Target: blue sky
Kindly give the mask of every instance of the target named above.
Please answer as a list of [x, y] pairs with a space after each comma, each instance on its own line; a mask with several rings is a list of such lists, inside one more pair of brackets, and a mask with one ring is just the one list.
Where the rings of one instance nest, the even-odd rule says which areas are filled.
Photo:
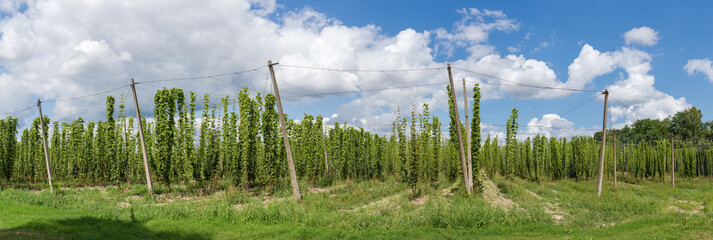
[[[673, 3], [669, 1], [508, 1], [446, 1], [438, 3], [431, 1], [290, 1], [282, 3], [287, 10], [307, 6], [340, 20], [346, 25], [361, 26], [371, 24], [379, 26], [385, 34], [393, 35], [406, 28], [412, 28], [418, 31], [430, 30], [442, 27], [448, 28], [460, 19], [456, 9], [471, 8], [501, 10], [510, 17], [515, 18], [521, 25], [520, 30], [507, 33], [495, 33], [491, 35], [490, 42], [497, 47], [498, 51], [506, 53], [509, 46], [521, 46], [521, 53], [531, 58], [542, 59], [561, 77], [567, 77], [567, 67], [578, 54], [582, 43], [586, 43], [604, 51], [617, 50], [626, 44], [622, 34], [635, 27], [648, 26], [659, 32], [661, 36], [657, 46], [641, 48], [654, 55], [652, 73], [657, 77], [656, 86], [666, 92], [676, 96], [685, 96], [697, 107], [704, 110], [705, 118], [709, 120], [713, 119], [713, 108], [707, 93], [713, 89], [702, 74], [690, 76], [682, 69], [688, 60], [694, 58], [713, 58], [713, 13], [713, 1], [689, 1]], [[605, 80], [617, 77], [614, 73], [601, 77]], [[443, 62], [452, 59], [445, 56], [438, 56]], [[549, 47], [542, 47], [541, 43], [548, 43]], [[463, 57], [463, 53], [453, 58]], [[524, 39], [530, 34], [530, 40]]]
[[[109, 89], [126, 84], [128, 78], [149, 80], [217, 74], [255, 68], [271, 59], [283, 64], [343, 69], [388, 69], [444, 67], [447, 63], [525, 84], [575, 86], [593, 90], [613, 88], [612, 96], [627, 106], [611, 101], [612, 124], [618, 128], [639, 118], [661, 118], [691, 106], [702, 109], [705, 121], [713, 120], [713, 107], [707, 94], [713, 90], [713, 69], [709, 66], [713, 55], [713, 3], [709, 1], [668, 2], [664, 1], [379, 1], [260, 1], [212, 1], [203, 5], [186, 2], [126, 4], [103, 2], [90, 4], [81, 1], [29, 2], [6, 2], [2, 4], [0, 61], [3, 71], [0, 82], [11, 86], [2, 90], [0, 112], [12, 111], [30, 104], [37, 98], [48, 99], [66, 98]], [[602, 100], [588, 101], [593, 93], [553, 94], [547, 90], [506, 89], [490, 86], [482, 105], [483, 123], [504, 124], [512, 108], [518, 108], [522, 135], [541, 134], [559, 136], [591, 134], [593, 128], [601, 128]], [[300, 119], [303, 112], [327, 116], [330, 124], [339, 121], [384, 133], [398, 106], [406, 113], [410, 103], [430, 103], [435, 115], [446, 121], [443, 86], [421, 89], [397, 89], [374, 94], [364, 93], [285, 101], [286, 113]], [[423, 74], [385, 73], [376, 74], [302, 70], [280, 66], [276, 68], [283, 96], [302, 95], [381, 88], [388, 85], [405, 86], [443, 81], [441, 69]], [[261, 93], [265, 87], [265, 68], [255, 72], [189, 83], [168, 82], [142, 86], [140, 97], [150, 101], [152, 91], [161, 87], [180, 87], [215, 96], [235, 95], [235, 90], [245, 86]], [[91, 120], [101, 119], [103, 107], [90, 103], [104, 96], [67, 103], [49, 104], [46, 111], [57, 120], [70, 121], [80, 114]], [[497, 83], [497, 81], [454, 69], [454, 74], [474, 82]], [[580, 64], [574, 80], [570, 73], [575, 61], [591, 57], [593, 61]], [[502, 134], [503, 128], [493, 127], [482, 131], [489, 134]], [[482, 30], [477, 37], [468, 37], [468, 27]], [[635, 29], [641, 30], [627, 41], [625, 34]], [[692, 60], [699, 60], [687, 70], [683, 68]], [[462, 91], [458, 80], [456, 90]]]

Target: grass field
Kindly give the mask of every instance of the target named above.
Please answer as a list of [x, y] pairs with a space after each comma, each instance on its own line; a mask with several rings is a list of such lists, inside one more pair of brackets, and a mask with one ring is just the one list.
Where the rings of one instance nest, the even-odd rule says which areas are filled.
[[0, 192], [0, 239], [263, 239], [279, 238], [304, 239], [536, 239], [713, 239], [713, 178], [679, 179], [675, 188], [658, 181], [651, 182], [620, 175], [617, 190], [613, 191], [610, 183], [606, 184], [601, 198], [595, 198], [596, 180], [582, 181], [531, 182], [494, 176], [484, 179], [484, 193], [470, 197], [465, 196], [460, 185], [443, 180], [435, 187], [423, 185], [419, 198], [414, 199], [408, 187], [393, 180], [379, 181], [338, 181], [322, 188], [309, 188], [307, 183], [302, 184], [303, 200], [299, 203], [291, 199], [287, 186], [270, 197], [258, 190], [248, 192], [227, 188], [208, 189], [195, 186], [174, 186], [171, 191], [159, 188], [156, 200], [146, 196], [146, 188], [140, 185], [112, 187], [63, 188], [52, 194], [46, 191], [6, 188]]

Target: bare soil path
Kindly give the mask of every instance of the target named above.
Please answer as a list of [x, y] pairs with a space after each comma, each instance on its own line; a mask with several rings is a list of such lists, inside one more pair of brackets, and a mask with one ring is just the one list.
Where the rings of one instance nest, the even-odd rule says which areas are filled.
[[519, 208], [519, 205], [508, 198], [504, 197], [496, 185], [489, 179], [484, 171], [481, 171], [482, 180], [483, 188], [483, 196], [486, 201], [496, 208], [500, 208], [506, 211], [513, 210]]

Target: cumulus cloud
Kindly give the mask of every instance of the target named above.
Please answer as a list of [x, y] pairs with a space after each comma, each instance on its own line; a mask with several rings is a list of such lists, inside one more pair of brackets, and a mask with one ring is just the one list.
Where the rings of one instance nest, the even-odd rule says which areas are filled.
[[611, 113], [612, 121], [623, 120], [629, 123], [641, 118], [657, 118], [662, 119], [690, 106], [683, 97], [677, 99], [665, 93], [658, 90], [654, 87], [655, 77], [650, 74], [651, 66], [651, 57], [648, 53], [638, 50], [625, 47], [617, 51], [601, 52], [586, 43], [577, 57], [569, 67], [569, 79], [568, 83], [570, 87], [577, 87], [584, 86], [592, 82], [595, 78], [610, 73], [619, 68], [623, 69], [625, 73], [621, 75], [619, 80], [606, 87], [610, 92]]
[[709, 81], [713, 83], [713, 62], [709, 59], [705, 58], [707, 59], [692, 59], [688, 61], [684, 68], [687, 72], [689, 75], [693, 75], [696, 71], [705, 75]]
[[[490, 54], [477, 60], [463, 61], [456, 62], [455, 65], [464, 67], [472, 71], [488, 75], [494, 77], [485, 77], [484, 82], [500, 84], [496, 89], [514, 97], [528, 99], [540, 99], [561, 97], [570, 93], [570, 92], [556, 90], [548, 91], [542, 91], [542, 89], [523, 87], [517, 84], [540, 86], [545, 86], [562, 87], [565, 83], [558, 81], [556, 75], [553, 70], [549, 68], [545, 62], [533, 59], [528, 59], [521, 55], [508, 55], [503, 57], [495, 54]], [[499, 94], [492, 98], [499, 98]], [[464, 74], [469, 75], [466, 71]]]
[[519, 138], [522, 139], [539, 135], [550, 137], [554, 136], [557, 137], [566, 137], [586, 135], [592, 135], [596, 130], [589, 128], [575, 128], [574, 123], [556, 114], [544, 114], [540, 119], [536, 118], [532, 118], [527, 124], [521, 132]]
[[627, 45], [634, 44], [639, 44], [645, 46], [651, 46], [656, 45], [659, 39], [659, 36], [658, 32], [651, 28], [644, 26], [638, 28], [634, 28], [626, 32], [624, 35], [625, 40]]
[[[215, 1], [208, 4], [188, 1], [143, 3], [138, 1], [106, 2], [100, 4], [80, 1], [32, 1], [28, 3], [4, 1], [0, 8], [10, 15], [0, 22], [0, 66], [1, 102], [0, 113], [30, 105], [37, 97], [45, 100], [80, 96], [128, 84], [130, 77], [139, 82], [150, 80], [209, 75], [254, 68], [265, 64], [268, 58], [278, 63], [276, 73], [283, 97], [389, 88], [393, 89], [363, 93], [334, 108], [339, 112], [321, 112], [330, 116], [329, 121], [344, 121], [362, 125], [384, 125], [394, 120], [396, 108], [401, 107], [405, 113], [410, 105], [428, 103], [432, 109], [445, 109], [444, 79], [440, 70], [409, 72], [363, 72], [319, 71], [286, 67], [291, 64], [339, 69], [405, 69], [443, 67], [445, 63], [435, 61], [431, 31], [418, 32], [412, 29], [406, 29], [393, 36], [384, 35], [378, 26], [347, 26], [310, 8], [299, 9], [276, 14], [278, 7], [274, 1], [245, 0], [241, 1]], [[449, 42], [467, 49], [476, 57], [493, 53], [494, 48], [487, 44], [487, 34], [493, 31], [517, 30], [517, 24], [499, 11], [469, 9], [460, 11], [463, 17], [453, 31], [437, 30], [440, 43]], [[150, 115], [153, 91], [164, 86], [196, 91], [198, 95], [210, 92], [213, 102], [225, 95], [235, 96], [241, 87], [249, 87], [254, 91], [270, 91], [266, 84], [267, 72], [263, 67], [257, 71], [239, 75], [191, 81], [138, 84], [137, 91], [145, 114]], [[43, 105], [54, 120], [65, 121], [81, 116], [93, 121], [101, 119], [105, 94], [90, 98]], [[317, 101], [313, 98], [291, 98], [288, 104]], [[127, 88], [110, 94], [126, 93]], [[413, 85], [424, 85], [424, 87], [406, 88]]]
[[[269, 92], [267, 70], [263, 68], [243, 74], [189, 81], [147, 83], [148, 80], [166, 79], [227, 73], [264, 66], [269, 58], [280, 63], [275, 69], [286, 107], [320, 107], [327, 104], [333, 110], [309, 113], [326, 115], [328, 123], [343, 122], [371, 129], [390, 129], [399, 108], [405, 116], [415, 104], [420, 111], [424, 103], [430, 106], [431, 111], [447, 109], [447, 98], [444, 88], [447, 83], [442, 67], [447, 63], [434, 60], [437, 55], [464, 51], [468, 55], [463, 59], [452, 59], [451, 65], [484, 73], [509, 82], [461, 71], [454, 71], [454, 78], [482, 84], [483, 101], [507, 96], [530, 99], [546, 99], [567, 96], [570, 92], [507, 86], [517, 84], [559, 87], [587, 87], [593, 78], [623, 65], [624, 60], [615, 53], [601, 53], [590, 47], [579, 56], [590, 55], [595, 60], [601, 60], [601, 55], [617, 59], [593, 72], [582, 72], [588, 63], [583, 60], [578, 70], [570, 66], [570, 73], [580, 74], [562, 83], [546, 62], [521, 55], [501, 55], [488, 41], [490, 33], [518, 31], [519, 23], [501, 11], [470, 8], [458, 10], [462, 18], [449, 29], [441, 28], [423, 31], [405, 29], [394, 35], [385, 35], [377, 25], [349, 26], [310, 8], [284, 10], [272, 0], [212, 1], [208, 4], [194, 1], [143, 2], [136, 0], [105, 2], [60, 0], [56, 1], [3, 1], [0, 8], [8, 16], [0, 21], [0, 86], [0, 113], [28, 106], [38, 98], [45, 100], [81, 96], [128, 84], [129, 78], [144, 83], [136, 86], [144, 114], [150, 117], [153, 94], [156, 89], [166, 86], [196, 91], [199, 97], [210, 92], [212, 102], [225, 95], [235, 96], [241, 87], [249, 87], [252, 92]], [[102, 118], [105, 94], [76, 101], [64, 101], [43, 105], [45, 112], [52, 115], [53, 120], [68, 121], [80, 116], [92, 122]], [[647, 78], [649, 57], [634, 50], [626, 53], [638, 57], [641, 67], [631, 63], [631, 72], [641, 73], [644, 85], [654, 80]], [[377, 69], [432, 69], [425, 71], [340, 71], [297, 68], [293, 65], [312, 66], [330, 69], [372, 70]], [[361, 92], [333, 101], [325, 101], [321, 94], [337, 92]], [[462, 99], [462, 88], [456, 87], [458, 98]], [[111, 93], [115, 95], [127, 92], [125, 88]], [[650, 91], [640, 95], [655, 96]], [[491, 129], [495, 135], [503, 132]], [[467, 95], [472, 96], [469, 86]]]
[[445, 54], [450, 56], [456, 48], [467, 47], [469, 52], [474, 55], [483, 56], [492, 52], [493, 48], [486, 44], [491, 31], [513, 31], [519, 29], [519, 24], [514, 20], [509, 18], [501, 11], [485, 10], [481, 10], [474, 8], [462, 9], [456, 11], [463, 16], [461, 21], [457, 22], [451, 32], [443, 28], [435, 29], [436, 38], [439, 42], [436, 49], [440, 48]]
[[626, 123], [632, 123], [637, 120], [649, 118], [662, 120], [678, 112], [693, 107], [688, 102], [687, 104], [685, 97], [681, 97], [677, 99], [669, 95], [665, 95], [664, 97], [648, 101], [627, 106], [615, 106], [609, 107], [612, 122], [622, 120]]

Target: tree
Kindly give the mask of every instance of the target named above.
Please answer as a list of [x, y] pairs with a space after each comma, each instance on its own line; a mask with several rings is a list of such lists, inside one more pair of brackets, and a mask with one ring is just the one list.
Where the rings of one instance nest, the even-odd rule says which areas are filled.
[[700, 110], [694, 107], [678, 112], [672, 116], [670, 124], [669, 131], [685, 140], [697, 140], [701, 135], [704, 126], [701, 120], [702, 114]]

